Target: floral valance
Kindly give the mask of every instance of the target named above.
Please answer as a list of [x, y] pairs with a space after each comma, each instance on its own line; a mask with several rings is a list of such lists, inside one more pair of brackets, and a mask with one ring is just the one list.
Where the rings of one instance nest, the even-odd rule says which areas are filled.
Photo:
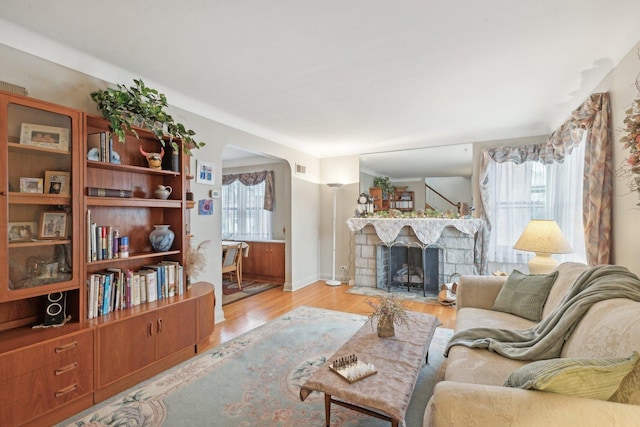
[[265, 195], [263, 208], [269, 211], [273, 211], [274, 193], [274, 177], [273, 171], [267, 171], [266, 170], [257, 172], [234, 174], [227, 174], [222, 176], [222, 186], [229, 185], [236, 181], [239, 181], [246, 186], [251, 186], [260, 184], [265, 181]]

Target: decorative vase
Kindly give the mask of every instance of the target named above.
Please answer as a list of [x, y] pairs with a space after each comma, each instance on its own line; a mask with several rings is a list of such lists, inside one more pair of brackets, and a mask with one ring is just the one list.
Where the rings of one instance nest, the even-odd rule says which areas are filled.
[[170, 250], [174, 240], [175, 234], [172, 230], [169, 229], [170, 225], [154, 225], [154, 230], [150, 233], [149, 238], [151, 244], [153, 248], [156, 252], [164, 252]]
[[381, 315], [378, 320], [377, 333], [379, 337], [391, 337], [395, 335], [394, 324], [394, 315]]

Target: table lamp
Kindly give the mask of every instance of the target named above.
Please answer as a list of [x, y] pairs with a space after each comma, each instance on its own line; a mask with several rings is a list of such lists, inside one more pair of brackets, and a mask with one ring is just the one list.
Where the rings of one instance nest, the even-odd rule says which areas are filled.
[[530, 274], [546, 274], [554, 270], [558, 264], [558, 261], [551, 257], [552, 254], [571, 253], [572, 249], [556, 222], [552, 220], [531, 220], [516, 243], [513, 248], [519, 250], [534, 252], [536, 255], [529, 260], [528, 265]]

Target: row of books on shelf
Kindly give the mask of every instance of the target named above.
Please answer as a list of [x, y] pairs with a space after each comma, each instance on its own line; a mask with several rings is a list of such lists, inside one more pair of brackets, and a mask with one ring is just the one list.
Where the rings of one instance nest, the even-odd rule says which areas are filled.
[[117, 227], [97, 225], [91, 218], [91, 210], [87, 210], [87, 222], [88, 226], [87, 233], [87, 250], [86, 257], [88, 262], [120, 258], [127, 258], [129, 255], [129, 243], [128, 236], [120, 236]]
[[110, 132], [96, 132], [88, 135], [87, 140], [89, 151], [87, 155], [89, 160], [112, 163], [120, 163], [118, 155], [114, 155], [113, 146], [113, 139], [111, 136]]
[[90, 274], [87, 279], [87, 315], [89, 319], [97, 317], [116, 311], [132, 307], [149, 302], [184, 294], [185, 290], [183, 266], [174, 261], [164, 261], [154, 265], [147, 265], [137, 271], [128, 269], [110, 268], [100, 272]]

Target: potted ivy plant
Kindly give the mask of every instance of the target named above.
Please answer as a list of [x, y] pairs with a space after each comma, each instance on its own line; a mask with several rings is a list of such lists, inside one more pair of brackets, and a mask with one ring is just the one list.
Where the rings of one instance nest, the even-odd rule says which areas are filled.
[[109, 88], [92, 92], [91, 97], [96, 103], [104, 118], [108, 120], [111, 132], [118, 137], [119, 141], [124, 143], [127, 130], [138, 137], [137, 128], [147, 129], [154, 133], [163, 146], [165, 145], [165, 137], [169, 137], [169, 142], [175, 152], [180, 149], [176, 140], [180, 140], [184, 153], [190, 155], [193, 148], [200, 148], [206, 144], [202, 142], [197, 142], [194, 138], [195, 132], [174, 120], [165, 110], [168, 106], [166, 96], [155, 89], [146, 86], [141, 79], [134, 79], [134, 85], [128, 87], [119, 83], [116, 88]]

